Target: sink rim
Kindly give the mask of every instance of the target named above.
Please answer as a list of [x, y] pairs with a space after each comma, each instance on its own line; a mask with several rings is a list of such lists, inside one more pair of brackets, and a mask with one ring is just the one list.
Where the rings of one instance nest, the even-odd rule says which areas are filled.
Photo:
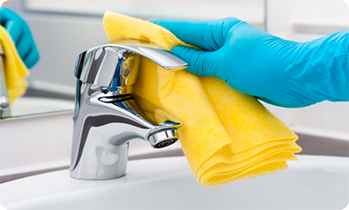
[[[298, 159], [297, 161], [287, 161], [289, 169], [284, 170], [280, 170], [280, 172], [295, 168], [302, 168], [300, 169], [309, 168], [314, 169], [318, 168], [322, 168], [325, 166], [336, 169], [337, 168], [349, 168], [349, 157], [333, 156], [317, 155], [299, 154], [295, 154]], [[156, 160], [154, 161], [173, 160], [179, 160], [186, 163], [187, 168], [190, 168], [185, 156], [173, 156], [169, 157], [158, 157], [141, 159], [131, 160], [128, 161], [128, 166], [126, 174], [127, 177], [129, 166], [136, 162], [146, 162]], [[49, 174], [56, 174], [66, 172], [70, 172], [70, 170], [65, 168], [66, 169], [57, 170], [25, 177], [0, 184], [0, 191], [2, 186], [16, 182], [24, 180], [28, 180], [37, 177], [45, 176]], [[93, 182], [97, 183], [114, 181], [121, 179], [125, 176], [119, 178], [106, 180], [80, 180], [73, 178], [69, 176], [70, 179], [77, 181], [88, 182], [92, 183]], [[307, 164], [312, 163], [311, 166]], [[321, 160], [321, 162], [318, 161]], [[0, 200], [1, 202], [1, 197]]]
[[[102, 181], [92, 181], [78, 180], [74, 179], [69, 176], [69, 170], [62, 170], [33, 176], [0, 184], [0, 201], [4, 207], [6, 204], [6, 198], [4, 204], [2, 201], [1, 194], [4, 195], [4, 190], [12, 188], [13, 189], [21, 189], [25, 185], [35, 186], [36, 182], [50, 178], [56, 182], [51, 186], [53, 186], [61, 181], [67, 185], [65, 186], [58, 186], [57, 189], [49, 189], [56, 194], [49, 194], [53, 196], [64, 195], [68, 199], [75, 199], [79, 200], [81, 193], [86, 193], [87, 197], [95, 195], [98, 193], [104, 194], [107, 190], [116, 193], [115, 196], [121, 194], [114, 191], [119, 189], [124, 190], [134, 189], [133, 187], [145, 186], [148, 187], [154, 186], [156, 190], [157, 184], [166, 184], [170, 180], [174, 182], [178, 181], [177, 175], [185, 177], [184, 182], [192, 182], [194, 178], [186, 159], [183, 155], [182, 157], [170, 157], [147, 159], [129, 161], [128, 165], [130, 170], [128, 170], [126, 176], [121, 178]], [[296, 155], [300, 159], [297, 161], [289, 161], [288, 164], [290, 169], [279, 171], [278, 174], [287, 173], [293, 169], [301, 171], [305, 169], [320, 169], [324, 168], [334, 170], [343, 169], [346, 173], [349, 172], [349, 158], [345, 157], [322, 156], [310, 155]], [[261, 176], [254, 179], [249, 179], [233, 182], [228, 184], [215, 187], [204, 187], [195, 180], [195, 184], [191, 183], [188, 184], [198, 189], [228, 189], [236, 183], [239, 182], [236, 186], [249, 182], [249, 180], [267, 180], [262, 177], [270, 177], [275, 174], [265, 176]], [[158, 165], [163, 167], [156, 172], [149, 170], [140, 169], [135, 167], [143, 166], [148, 163]], [[23, 197], [17, 196], [17, 200], [22, 201]], [[167, 178], [162, 178], [162, 175], [167, 176]]]

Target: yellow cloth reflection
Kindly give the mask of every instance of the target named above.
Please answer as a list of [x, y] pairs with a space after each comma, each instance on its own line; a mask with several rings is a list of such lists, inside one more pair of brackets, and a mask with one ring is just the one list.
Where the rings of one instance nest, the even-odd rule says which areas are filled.
[[[286, 160], [296, 160], [294, 153], [302, 150], [295, 142], [298, 137], [283, 123], [272, 114], [257, 100], [253, 97], [234, 90], [223, 81], [217, 78], [196, 76], [186, 71], [171, 72], [163, 69], [152, 62], [143, 58], [141, 62], [141, 67], [135, 87], [136, 98], [142, 110], [151, 118], [160, 123], [166, 120], [178, 120], [184, 124], [179, 130], [181, 145], [193, 172], [200, 183], [208, 186], [222, 184], [238, 179], [271, 173], [287, 168]], [[103, 21], [106, 34], [110, 40], [133, 39], [152, 42], [169, 50], [178, 45], [190, 46], [177, 38], [169, 31], [159, 26], [149, 22], [112, 12], [106, 12]]]
[[9, 96], [10, 102], [11, 103], [18, 97], [23, 96], [26, 91], [28, 85], [25, 79], [25, 77], [29, 75], [29, 72], [19, 55], [12, 39], [6, 30], [0, 25], [0, 43], [3, 50], [4, 56], [2, 56], [2, 61], [3, 65], [2, 68], [4, 72], [5, 81]]

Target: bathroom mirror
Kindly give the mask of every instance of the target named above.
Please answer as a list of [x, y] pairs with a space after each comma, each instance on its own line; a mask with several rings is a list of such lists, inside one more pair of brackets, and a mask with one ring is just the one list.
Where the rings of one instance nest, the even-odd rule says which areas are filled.
[[77, 55], [84, 50], [108, 41], [104, 31], [102, 23], [103, 14], [107, 9], [143, 19], [148, 19], [154, 17], [199, 20], [207, 20], [228, 17], [236, 17], [249, 23], [261, 29], [265, 29], [265, 0], [159, 0], [88, 0], [10, 0], [10, 6], [25, 19], [30, 27], [40, 53], [40, 62], [30, 70], [30, 75], [27, 79], [29, 87], [25, 96], [15, 101], [13, 106], [12, 117], [26, 116], [63, 111], [72, 111], [74, 106], [75, 86], [74, 68]]

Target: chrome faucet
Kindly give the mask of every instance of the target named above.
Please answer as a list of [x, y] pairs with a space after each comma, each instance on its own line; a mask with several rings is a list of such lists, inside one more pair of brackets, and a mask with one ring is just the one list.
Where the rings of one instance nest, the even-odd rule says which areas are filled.
[[177, 130], [182, 124], [168, 121], [160, 124], [152, 121], [141, 111], [133, 97], [133, 87], [137, 78], [141, 57], [147, 58], [167, 70], [181, 70], [188, 66], [187, 62], [170, 52], [150, 43], [143, 43], [133, 40], [125, 40], [95, 47], [81, 53], [77, 59], [75, 74], [77, 78], [74, 118], [73, 141], [70, 171], [73, 178], [88, 180], [101, 180], [117, 178], [125, 175], [128, 156], [128, 142], [133, 139], [143, 139], [149, 141], [151, 146], [155, 148], [162, 148], [170, 145], [178, 140]]
[[11, 116], [10, 103], [10, 102], [7, 89], [6, 90], [5, 73], [5, 69], [3, 69], [2, 60], [5, 55], [4, 55], [2, 47], [0, 42], [0, 119], [3, 119]]

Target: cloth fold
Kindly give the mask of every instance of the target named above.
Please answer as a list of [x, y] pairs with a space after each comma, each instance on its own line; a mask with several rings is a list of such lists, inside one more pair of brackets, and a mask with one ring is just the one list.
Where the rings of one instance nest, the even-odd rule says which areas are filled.
[[10, 104], [17, 98], [25, 94], [28, 84], [25, 78], [30, 74], [24, 63], [20, 57], [18, 53], [15, 45], [11, 37], [8, 33], [4, 27], [0, 26], [0, 42], [4, 54], [1, 59], [3, 64], [2, 69], [3, 69], [6, 86], [9, 96]]
[[[184, 152], [192, 170], [197, 180], [204, 185], [211, 186], [225, 183], [239, 179], [272, 173], [282, 169], [287, 169], [287, 160], [296, 160], [294, 153], [302, 151], [300, 147], [295, 143], [298, 137], [282, 122], [271, 113], [255, 98], [237, 91], [218, 78], [197, 76], [186, 71], [166, 71], [149, 60], [142, 58], [137, 81], [134, 87], [135, 97], [140, 107], [148, 117], [160, 123], [169, 120], [178, 120], [184, 124], [179, 130], [180, 141]], [[103, 24], [109, 40], [135, 39], [156, 44], [168, 50], [178, 45], [190, 47], [196, 47], [181, 41], [165, 28], [146, 21], [113, 12], [107, 11], [104, 16]]]

